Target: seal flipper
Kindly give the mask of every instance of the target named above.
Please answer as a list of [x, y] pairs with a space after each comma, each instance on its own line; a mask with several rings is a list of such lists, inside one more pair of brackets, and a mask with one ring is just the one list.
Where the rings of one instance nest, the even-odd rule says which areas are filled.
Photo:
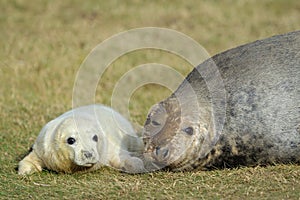
[[146, 171], [145, 167], [144, 169], [144, 164], [142, 160], [140, 158], [136, 157], [128, 157], [128, 158], [123, 160], [123, 164], [122, 171], [126, 172], [127, 173], [133, 174], [140, 173], [145, 173]]
[[31, 174], [35, 172], [41, 172], [44, 166], [43, 162], [37, 155], [34, 150], [30, 152], [24, 159], [19, 162], [18, 167], [18, 174], [20, 175], [24, 175]]

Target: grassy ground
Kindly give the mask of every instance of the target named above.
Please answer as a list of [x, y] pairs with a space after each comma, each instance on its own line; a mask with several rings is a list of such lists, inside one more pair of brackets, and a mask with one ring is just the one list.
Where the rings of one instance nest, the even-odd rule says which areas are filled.
[[[82, 61], [95, 46], [112, 35], [133, 28], [150, 26], [171, 28], [185, 33], [204, 46], [209, 53], [213, 54], [238, 45], [277, 34], [300, 29], [300, 2], [296, 0], [267, 0], [235, 1], [231, 0], [219, 1], [146, 1], [109, 1], [105, 2], [72, 0], [61, 1], [55, 0], [49, 1], [1, 0], [0, 5], [0, 166], [0, 198], [5, 199], [116, 199], [120, 198], [131, 199], [184, 199], [238, 199], [242, 198], [263, 199], [300, 199], [300, 166], [293, 165], [235, 169], [231, 170], [219, 170], [203, 172], [176, 173], [160, 172], [138, 175], [129, 175], [105, 168], [93, 173], [68, 175], [45, 172], [27, 177], [19, 177], [16, 173], [15, 168], [20, 158], [32, 144], [42, 126], [51, 119], [71, 108], [72, 104], [72, 91], [76, 73]], [[98, 103], [109, 104], [110, 97], [114, 84], [125, 69], [144, 63], [154, 62], [166, 64], [180, 70], [185, 74], [190, 70], [190, 66], [179, 58], [159, 51], [145, 50], [144, 51], [131, 53], [114, 62], [104, 76], [104, 81], [99, 83], [96, 98]], [[167, 89], [157, 86], [149, 86], [135, 91], [130, 104], [130, 108], [132, 120], [142, 123], [149, 107], [170, 93]]]

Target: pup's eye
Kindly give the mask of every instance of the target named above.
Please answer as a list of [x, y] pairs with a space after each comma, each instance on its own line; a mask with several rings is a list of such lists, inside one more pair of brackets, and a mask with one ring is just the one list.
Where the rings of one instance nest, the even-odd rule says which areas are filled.
[[94, 135], [92, 139], [96, 142], [98, 142], [98, 136], [96, 135]]
[[72, 137], [70, 137], [67, 139], [67, 143], [70, 145], [74, 144], [76, 141], [76, 139]]
[[193, 135], [193, 128], [192, 127], [188, 127], [183, 130], [185, 132], [189, 135]]
[[155, 126], [157, 126], [162, 125], [160, 123], [156, 121], [152, 121], [152, 124]]

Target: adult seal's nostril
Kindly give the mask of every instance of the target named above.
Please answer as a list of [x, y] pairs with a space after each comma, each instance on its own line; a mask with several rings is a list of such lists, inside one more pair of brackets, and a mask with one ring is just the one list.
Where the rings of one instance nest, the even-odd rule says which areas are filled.
[[166, 148], [164, 148], [156, 147], [155, 152], [156, 155], [158, 159], [163, 159], [167, 157], [169, 152], [170, 151]]
[[87, 151], [82, 151], [82, 154], [87, 158], [91, 158], [93, 155], [91, 152]]
[[160, 152], [160, 147], [156, 147], [155, 150], [155, 154], [158, 156]]

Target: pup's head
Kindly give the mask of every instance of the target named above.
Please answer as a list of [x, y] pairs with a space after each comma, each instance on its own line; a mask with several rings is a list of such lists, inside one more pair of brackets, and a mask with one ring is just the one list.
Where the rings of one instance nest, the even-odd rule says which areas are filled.
[[33, 148], [46, 167], [51, 170], [70, 173], [90, 168], [100, 160], [101, 144], [100, 144], [102, 136], [101, 135], [95, 126], [90, 120], [78, 117], [75, 118], [72, 116], [65, 118], [58, 118], [48, 123], [42, 130], [35, 143]]

